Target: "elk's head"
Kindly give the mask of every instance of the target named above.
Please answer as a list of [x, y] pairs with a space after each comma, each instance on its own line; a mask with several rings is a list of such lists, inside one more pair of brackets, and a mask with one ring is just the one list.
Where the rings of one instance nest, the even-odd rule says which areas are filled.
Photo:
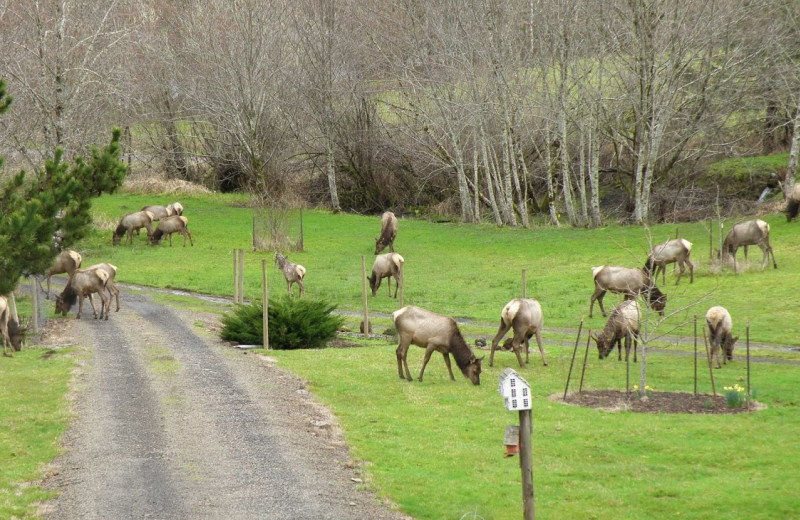
[[613, 342], [604, 340], [605, 338], [596, 334], [592, 334], [590, 337], [594, 340], [597, 346], [600, 360], [605, 359], [609, 354], [613, 348]]
[[483, 360], [485, 356], [480, 356], [482, 357], [478, 358], [471, 354], [469, 363], [462, 371], [465, 376], [475, 385], [480, 385], [480, 374], [482, 369], [481, 365]]
[[734, 346], [736, 342], [739, 338], [739, 336], [733, 337], [728, 335], [723, 342], [721, 346], [724, 353], [725, 359], [729, 360], [733, 360], [733, 354]]

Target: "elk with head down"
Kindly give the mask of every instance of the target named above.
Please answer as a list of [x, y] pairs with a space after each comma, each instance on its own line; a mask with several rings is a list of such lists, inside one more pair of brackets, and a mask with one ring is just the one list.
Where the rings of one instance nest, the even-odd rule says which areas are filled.
[[124, 235], [127, 233], [127, 242], [132, 244], [134, 231], [144, 228], [147, 230], [148, 238], [152, 236], [152, 223], [154, 219], [153, 214], [147, 211], [140, 211], [128, 214], [123, 216], [113, 234], [112, 239], [113, 245], [118, 245]]
[[768, 222], [758, 219], [736, 223], [726, 236], [723, 245], [722, 257], [723, 261], [728, 261], [732, 260], [734, 268], [734, 273], [738, 271], [736, 256], [739, 247], [744, 247], [745, 265], [747, 269], [747, 262], [748, 246], [755, 245], [759, 247], [763, 253], [762, 264], [762, 269], [766, 268], [769, 260], [769, 256], [772, 255], [773, 266], [777, 270], [777, 264], [774, 257], [774, 253], [770, 244], [769, 237], [770, 228]]
[[182, 205], [177, 201], [166, 206], [160, 205], [148, 205], [141, 208], [141, 211], [148, 211], [153, 214], [153, 220], [157, 221], [172, 216], [178, 216], [182, 215], [183, 209]]
[[640, 326], [641, 314], [641, 308], [636, 300], [625, 300], [612, 311], [601, 334], [592, 336], [597, 345], [600, 360], [606, 358], [616, 345], [618, 349], [618, 360], [621, 360], [621, 340], [625, 338], [626, 361], [629, 356], [631, 340], [633, 342], [634, 356], [634, 362], [637, 362], [637, 340]]
[[685, 265], [688, 264], [690, 272], [690, 283], [693, 283], [693, 274], [694, 266], [690, 259], [690, 253], [693, 244], [687, 240], [682, 238], [669, 240], [652, 248], [644, 267], [645, 273], [652, 277], [653, 280], [657, 280], [657, 276], [660, 270], [662, 277], [662, 283], [665, 283], [665, 277], [666, 265], [672, 263], [678, 263], [680, 270], [676, 280], [677, 286], [685, 270]]
[[729, 313], [724, 307], [718, 306], [714, 306], [709, 309], [705, 316], [710, 335], [711, 351], [711, 361], [716, 355], [716, 368], [721, 368], [719, 357], [719, 353], [720, 347], [723, 351], [723, 363], [727, 364], [727, 361], [733, 359], [733, 354], [734, 346], [739, 336], [732, 337], [732, 319]]
[[187, 236], [192, 247], [193, 245], [193, 239], [191, 233], [188, 229], [188, 221], [187, 217], [175, 215], [165, 218], [160, 221], [156, 229], [150, 237], [150, 243], [154, 245], [159, 245], [164, 235], [168, 235], [170, 246], [172, 248], [172, 234], [177, 232], [183, 235], [184, 239], [183, 246], [185, 247]]
[[87, 296], [93, 310], [94, 318], [98, 320], [98, 315], [92, 299], [92, 294], [97, 293], [101, 299], [101, 310], [99, 318], [107, 320], [110, 304], [105, 294], [109, 275], [107, 271], [100, 268], [88, 270], [78, 269], [70, 278], [61, 294], [57, 296], [56, 305], [56, 313], [66, 315], [74, 304], [78, 302], [78, 311], [75, 318], [80, 318], [82, 312], [83, 300]]
[[603, 297], [607, 291], [625, 295], [626, 299], [634, 298], [639, 294], [644, 294], [649, 306], [663, 316], [667, 299], [667, 295], [663, 293], [651, 282], [651, 278], [643, 269], [611, 266], [600, 266], [592, 269], [594, 283], [596, 288], [591, 298], [589, 315], [591, 319], [594, 302], [598, 302], [603, 316], [607, 316], [603, 304]]
[[391, 280], [393, 276], [396, 284], [394, 297], [396, 298], [399, 286], [402, 284], [402, 271], [404, 259], [400, 254], [391, 252], [377, 256], [374, 261], [371, 274], [369, 278], [369, 284], [372, 291], [372, 295], [375, 296], [383, 278], [387, 278], [387, 283], [389, 290], [389, 296], [392, 297], [391, 288]]
[[[82, 258], [78, 252], [71, 250], [63, 250], [55, 259], [51, 267], [46, 270], [44, 274], [47, 282], [46, 299], [49, 299], [51, 284], [51, 278], [53, 275], [66, 273], [70, 276], [81, 266]], [[39, 287], [44, 292], [41, 281], [39, 279]]]
[[516, 298], [508, 302], [501, 311], [501, 322], [497, 333], [492, 342], [489, 363], [489, 367], [493, 366], [494, 354], [499, 342], [511, 328], [514, 332], [513, 339], [507, 339], [504, 346], [510, 341], [510, 346], [513, 350], [521, 367], [525, 367], [520, 352], [520, 347], [524, 345], [526, 356], [525, 363], [529, 363], [529, 339], [535, 334], [544, 366], [548, 365], [544, 354], [541, 337], [541, 333], [543, 325], [543, 314], [539, 302], [533, 299]]
[[10, 316], [11, 312], [9, 306], [6, 296], [0, 296], [0, 333], [2, 334], [3, 348], [3, 355], [7, 357], [12, 356], [14, 351], [20, 351], [22, 347], [22, 342], [24, 338], [25, 329], [19, 327], [19, 324]]
[[120, 310], [119, 290], [115, 284], [115, 277], [117, 273], [117, 266], [109, 263], [100, 263], [88, 267], [84, 270], [90, 271], [89, 270], [103, 269], [108, 275], [108, 279], [106, 283], [106, 289], [108, 293], [108, 302], [106, 310], [106, 314], [110, 313], [110, 308], [112, 300], [116, 301], [116, 313]]
[[425, 349], [425, 355], [418, 379], [422, 383], [425, 368], [433, 352], [438, 351], [443, 355], [451, 380], [455, 380], [451, 367], [450, 354], [452, 354], [462, 374], [475, 385], [480, 385], [481, 364], [483, 357], [476, 358], [465, 341], [456, 323], [452, 318], [440, 315], [415, 306], [407, 306], [395, 311], [392, 315], [396, 330], [399, 337], [399, 344], [396, 351], [398, 373], [400, 378], [413, 381], [407, 363], [407, 354], [409, 346], [413, 344]]
[[381, 220], [381, 229], [380, 236], [375, 239], [375, 255], [379, 254], [384, 249], [388, 246], [390, 248], [390, 252], [394, 252], [393, 243], [396, 237], [398, 229], [398, 221], [395, 215], [390, 210], [383, 213]]
[[289, 262], [285, 256], [277, 252], [275, 254], [275, 263], [282, 272], [287, 283], [287, 291], [293, 298], [293, 291], [292, 286], [295, 282], [299, 287], [299, 296], [301, 297], [305, 295], [303, 280], [306, 273], [306, 268], [299, 264]]

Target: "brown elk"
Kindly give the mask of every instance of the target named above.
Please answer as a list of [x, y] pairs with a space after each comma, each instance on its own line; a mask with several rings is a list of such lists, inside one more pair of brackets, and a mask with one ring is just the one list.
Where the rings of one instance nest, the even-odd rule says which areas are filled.
[[104, 270], [108, 275], [108, 279], [106, 283], [106, 289], [108, 292], [108, 302], [106, 311], [106, 315], [110, 312], [110, 308], [112, 300], [116, 301], [116, 312], [120, 311], [119, 290], [115, 284], [115, 277], [117, 273], [117, 268], [115, 265], [108, 263], [100, 263], [87, 267], [85, 271], [100, 269]]
[[381, 229], [380, 236], [375, 239], [375, 255], [379, 254], [384, 249], [388, 246], [390, 248], [390, 252], [394, 252], [393, 243], [396, 237], [398, 229], [398, 221], [395, 215], [390, 210], [383, 213], [381, 220]]
[[18, 323], [11, 317], [11, 311], [6, 296], [0, 296], [0, 333], [2, 334], [3, 346], [3, 355], [7, 357], [13, 356], [13, 351], [20, 351], [22, 347], [22, 343], [24, 338], [24, 333], [26, 329], [20, 328]]
[[501, 311], [501, 322], [497, 333], [492, 342], [489, 363], [489, 367], [493, 366], [494, 354], [499, 342], [511, 328], [515, 334], [509, 341], [521, 367], [524, 367], [519, 348], [524, 344], [526, 356], [525, 363], [529, 363], [529, 339], [535, 334], [538, 346], [544, 366], [548, 366], [542, 346], [541, 334], [543, 323], [543, 314], [539, 302], [533, 299], [525, 299], [517, 298], [508, 302]]
[[172, 234], [177, 232], [183, 235], [184, 239], [183, 246], [185, 247], [186, 240], [188, 236], [191, 245], [193, 246], [193, 239], [191, 233], [188, 229], [188, 221], [187, 217], [175, 215], [165, 218], [160, 221], [156, 229], [150, 237], [151, 244], [155, 245], [159, 244], [164, 235], [168, 235], [170, 246], [172, 248]]
[[82, 312], [83, 300], [87, 296], [92, 307], [94, 318], [98, 320], [98, 315], [91, 294], [98, 293], [101, 299], [101, 306], [100, 319], [108, 319], [108, 314], [106, 310], [110, 305], [105, 294], [107, 282], [109, 278], [109, 274], [104, 269], [96, 268], [98, 269], [86, 270], [78, 269], [70, 278], [65, 288], [57, 298], [56, 303], [56, 313], [66, 315], [74, 304], [78, 301], [78, 311], [75, 318], [80, 318]]
[[626, 299], [633, 298], [639, 294], [645, 294], [649, 306], [663, 316], [667, 299], [667, 295], [661, 292], [651, 281], [650, 277], [643, 269], [611, 266], [600, 266], [592, 269], [595, 286], [595, 290], [591, 298], [589, 315], [591, 319], [595, 301], [598, 302], [603, 316], [607, 316], [603, 304], [604, 295], [608, 291], [625, 295]]
[[394, 252], [378, 255], [375, 259], [369, 279], [369, 284], [372, 291], [372, 295], [375, 296], [383, 278], [387, 278], [387, 283], [389, 290], [389, 296], [392, 297], [391, 288], [391, 280], [393, 276], [395, 280], [395, 292], [394, 297], [397, 297], [398, 288], [402, 283], [402, 275], [401, 273], [404, 262], [404, 258], [399, 254]]
[[685, 270], [685, 265], [688, 264], [690, 272], [690, 283], [693, 283], [693, 274], [694, 266], [690, 259], [692, 243], [683, 238], [669, 240], [661, 244], [654, 246], [645, 264], [644, 269], [645, 273], [652, 277], [653, 280], [657, 280], [658, 273], [661, 272], [662, 276], [662, 283], [665, 283], [665, 277], [666, 265], [677, 262], [680, 270], [675, 283], [677, 286]]
[[746, 269], [747, 263], [748, 246], [755, 245], [759, 247], [763, 252], [762, 265], [763, 270], [768, 264], [770, 254], [772, 256], [773, 266], [777, 270], [777, 264], [774, 257], [774, 253], [770, 244], [769, 237], [770, 228], [768, 223], [759, 219], [755, 219], [738, 223], [734, 225], [727, 235], [723, 243], [722, 259], [726, 261], [730, 258], [732, 258], [735, 273], [738, 271], [736, 259], [736, 254], [739, 247], [744, 247], [745, 265]]
[[154, 219], [154, 215], [147, 211], [139, 211], [137, 212], [128, 214], [123, 216], [113, 234], [112, 241], [113, 245], [118, 245], [124, 235], [127, 233], [127, 243], [133, 243], [133, 232], [145, 227], [149, 238], [152, 234], [152, 223]]
[[721, 368], [719, 357], [719, 351], [721, 347], [723, 351], [723, 362], [727, 365], [727, 361], [733, 359], [733, 354], [734, 346], [739, 336], [732, 337], [732, 319], [729, 313], [724, 307], [718, 306], [714, 306], [709, 309], [705, 316], [710, 335], [711, 351], [711, 361], [716, 355], [716, 368]]
[[153, 220], [157, 221], [168, 217], [177, 215], [178, 216], [182, 215], [183, 209], [182, 205], [177, 201], [166, 206], [160, 205], [150, 205], [142, 207], [140, 211], [148, 211], [153, 214]]
[[483, 357], [476, 358], [465, 341], [456, 323], [452, 318], [440, 315], [415, 306], [407, 306], [395, 311], [392, 315], [396, 330], [399, 337], [399, 344], [396, 351], [398, 373], [400, 378], [413, 381], [407, 363], [407, 354], [409, 346], [413, 344], [425, 349], [424, 359], [418, 379], [422, 383], [425, 368], [433, 352], [438, 351], [443, 355], [451, 380], [455, 380], [451, 367], [450, 354], [452, 354], [462, 374], [475, 385], [480, 385], [481, 364]]
[[625, 300], [613, 309], [601, 334], [592, 336], [597, 345], [600, 360], [606, 358], [616, 345], [618, 349], [618, 360], [621, 360], [621, 340], [625, 338], [626, 361], [629, 357], [630, 344], [633, 340], [634, 362], [637, 362], [637, 340], [640, 326], [641, 314], [641, 308], [636, 300]]
[[275, 263], [282, 272], [286, 280], [288, 293], [293, 297], [293, 291], [292, 286], [295, 282], [299, 287], [299, 296], [305, 296], [305, 291], [303, 281], [306, 272], [306, 268], [299, 264], [289, 262], [285, 256], [277, 252], [275, 254]]
[[59, 274], [68, 274], [70, 277], [76, 269], [80, 268], [82, 261], [82, 257], [78, 252], [71, 250], [63, 250], [55, 259], [51, 267], [46, 270], [44, 274], [46, 278], [47, 286], [46, 293], [42, 287], [41, 279], [39, 282], [39, 287], [46, 295], [46, 299], [49, 299], [51, 286], [51, 276]]

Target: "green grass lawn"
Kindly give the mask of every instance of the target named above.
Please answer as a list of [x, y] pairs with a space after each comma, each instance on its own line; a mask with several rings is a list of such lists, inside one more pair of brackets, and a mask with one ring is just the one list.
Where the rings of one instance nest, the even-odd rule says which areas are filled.
[[[647, 415], [602, 412], [550, 402], [546, 396], [563, 391], [578, 323], [597, 331], [605, 323], [598, 310], [588, 319], [589, 299], [593, 291], [591, 268], [600, 265], [642, 266], [649, 246], [675, 236], [675, 226], [633, 227], [610, 226], [596, 230], [548, 228], [514, 229], [482, 225], [445, 224], [401, 219], [395, 249], [406, 258], [404, 302], [472, 321], [462, 326], [467, 336], [493, 337], [503, 304], [521, 293], [521, 271], [527, 270], [527, 295], [541, 301], [545, 317], [544, 341], [550, 367], [542, 367], [536, 351], [522, 374], [534, 387], [534, 452], [537, 518], [788, 518], [800, 514], [800, 502], [792, 478], [800, 461], [798, 365], [757, 363], [753, 372], [753, 385], [767, 409], [758, 413], [727, 416]], [[505, 425], [517, 423], [516, 414], [504, 411], [497, 387], [499, 372], [516, 361], [511, 353], [500, 352], [494, 368], [485, 367], [480, 388], [461, 377], [450, 383], [440, 356], [432, 358], [422, 384], [398, 379], [393, 344], [373, 340], [361, 348], [271, 352], [281, 365], [308, 380], [314, 393], [337, 413], [358, 459], [371, 462], [367, 469], [376, 489], [418, 519], [459, 518], [474, 511], [483, 519], [502, 519], [522, 516], [518, 458], [504, 459], [502, 442]], [[252, 212], [240, 197], [180, 196], [196, 246], [148, 246], [143, 234], [131, 245], [111, 247], [111, 232], [119, 217], [146, 204], [173, 202], [176, 197], [123, 194], [99, 198], [94, 204], [96, 222], [103, 227], [79, 246], [85, 265], [106, 260], [118, 266], [118, 282], [232, 296], [232, 249], [245, 248], [245, 298], [260, 298], [261, 260], [268, 259], [268, 282], [272, 296], [285, 293], [285, 283], [272, 262], [272, 252], [251, 252]], [[795, 311], [800, 223], [786, 223], [782, 214], [765, 217], [772, 227], [772, 241], [779, 269], [760, 270], [761, 250], [750, 250], [750, 270], [734, 275], [729, 268], [718, 274], [710, 264], [708, 223], [680, 224], [679, 234], [694, 243], [695, 283], [689, 284], [688, 274], [676, 288], [671, 267], [662, 290], [669, 295], [666, 319], [650, 322], [651, 346], [687, 352], [692, 344], [673, 341], [675, 335], [691, 335], [694, 315], [701, 321], [709, 306], [723, 304], [733, 315], [734, 333], [742, 336], [735, 353], [742, 356], [747, 322], [752, 342], [800, 344], [800, 322]], [[344, 311], [361, 311], [362, 255], [370, 270], [380, 217], [308, 211], [303, 213], [305, 251], [288, 253], [289, 259], [305, 265], [307, 296], [333, 301]], [[693, 390], [691, 357], [650, 353], [647, 384], [659, 391]], [[588, 388], [624, 388], [624, 366], [613, 358], [599, 362], [595, 351], [589, 354]], [[744, 363], [738, 362], [717, 372], [717, 388], [744, 380]], [[369, 297], [370, 312], [389, 313], [399, 305], [382, 287], [377, 297]], [[800, 352], [763, 350], [756, 354], [800, 361]], [[423, 350], [412, 347], [408, 362], [413, 373], [419, 370]], [[701, 391], [710, 392], [707, 370], [701, 373]], [[390, 325], [389, 318], [376, 318], [377, 332]], [[609, 311], [621, 298], [608, 294], [605, 305]], [[11, 488], [21, 480], [2, 479], [0, 486]], [[357, 328], [359, 318], [349, 317], [349, 325]], [[35, 373], [35, 366], [14, 375]], [[3, 359], [0, 370], [12, 365]]]

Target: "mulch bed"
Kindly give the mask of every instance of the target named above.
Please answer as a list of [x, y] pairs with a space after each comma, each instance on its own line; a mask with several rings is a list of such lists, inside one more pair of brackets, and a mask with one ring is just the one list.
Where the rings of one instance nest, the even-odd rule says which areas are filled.
[[[719, 395], [715, 397], [709, 394], [697, 394], [678, 392], [661, 392], [649, 391], [647, 399], [641, 400], [634, 391], [627, 395], [625, 391], [611, 390], [600, 390], [570, 393], [565, 400], [562, 393], [549, 396], [552, 400], [568, 404], [587, 407], [609, 411], [625, 411], [639, 413], [671, 413], [694, 414], [735, 414], [748, 412], [747, 407], [735, 408], [730, 408], [724, 396]], [[754, 400], [750, 406], [750, 411], [757, 411], [765, 407]]]

